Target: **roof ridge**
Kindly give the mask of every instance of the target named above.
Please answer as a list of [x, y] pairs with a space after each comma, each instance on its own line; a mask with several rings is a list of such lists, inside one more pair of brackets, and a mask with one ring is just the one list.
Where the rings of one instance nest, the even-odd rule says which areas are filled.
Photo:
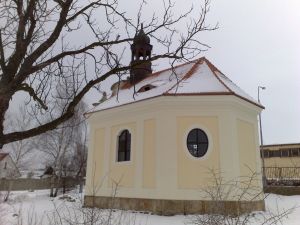
[[222, 74], [223, 74], [219, 69], [212, 64], [209, 60], [205, 58], [205, 61], [210, 69], [213, 73], [214, 75], [221, 84], [231, 93], [236, 93], [224, 83], [215, 72], [216, 71], [217, 71]]
[[[243, 91], [244, 92], [243, 90], [230, 79], [224, 74], [208, 60], [205, 58], [207, 64], [210, 68], [215, 76], [219, 81], [222, 84], [229, 90], [229, 92], [240, 98], [252, 103], [257, 106], [264, 108], [262, 105], [257, 102], [254, 101], [248, 98], [244, 97], [236, 92], [234, 91], [230, 88], [220, 79], [219, 75], [217, 75], [215, 71], [219, 72], [221, 74], [227, 79], [234, 85], [239, 89]], [[253, 98], [250, 96], [249, 96], [249, 97]], [[247, 92], [246, 94], [248, 95]]]
[[[182, 66], [188, 65], [188, 64], [196, 62], [201, 59], [205, 58], [206, 57], [202, 57], [189, 61], [183, 63], [175, 66], [173, 67], [166, 68], [155, 72], [153, 73], [151, 73], [143, 79], [141, 80], [137, 83], [135, 84], [137, 84], [147, 79], [148, 78], [156, 76], [160, 74], [161, 73], [174, 69], [176, 69]], [[125, 89], [129, 88], [133, 86], [132, 84], [128, 83], [126, 86], [126, 84], [120, 89]]]
[[170, 67], [165, 69], [163, 69], [159, 71], [157, 71], [151, 74], [151, 76], [154, 75], [156, 75], [163, 72], [170, 70], [175, 69], [179, 67], [184, 66], [191, 63], [196, 62], [202, 58], [205, 58], [203, 57], [189, 61], [183, 63], [175, 66], [174, 67]]
[[[137, 83], [139, 86], [149, 84], [162, 78], [163, 84], [168, 83], [168, 85], [163, 85], [161, 89], [144, 95], [142, 93], [140, 98], [129, 99], [131, 94], [129, 89], [123, 90], [125, 95], [124, 99], [119, 102], [117, 99], [110, 97], [107, 102], [108, 103], [90, 110], [85, 114], [87, 115], [99, 111], [133, 103], [162, 96], [189, 95], [232, 95], [261, 108], [265, 108], [261, 104], [257, 103], [254, 99], [228, 78], [216, 67], [207, 59], [203, 56], [198, 58], [154, 73], [150, 76]], [[210, 78], [205, 80], [199, 87], [197, 84], [191, 84], [192, 90], [185, 89], [185, 80], [189, 81], [191, 77], [198, 74], [198, 71], [205, 73], [205, 77]], [[170, 82], [170, 76], [175, 76], [177, 73], [181, 75], [176, 77], [176, 80], [172, 79]], [[196, 81], [202, 82], [197, 77]], [[192, 78], [192, 82], [194, 82], [194, 78]], [[157, 87], [161, 86], [159, 83]], [[206, 87], [206, 85], [212, 85], [210, 86]], [[182, 85], [184, 86], [182, 90]]]
[[[205, 57], [200, 57], [202, 58], [199, 58], [190, 62], [190, 63], [195, 62], [195, 63], [191, 68], [191, 69], [187, 71], [185, 75], [175, 84], [173, 86], [163, 93], [163, 95], [166, 94], [168, 94], [174, 87], [178, 85], [186, 78], [191, 75], [203, 60], [205, 60]], [[185, 65], [187, 64], [184, 64], [181, 66]]]

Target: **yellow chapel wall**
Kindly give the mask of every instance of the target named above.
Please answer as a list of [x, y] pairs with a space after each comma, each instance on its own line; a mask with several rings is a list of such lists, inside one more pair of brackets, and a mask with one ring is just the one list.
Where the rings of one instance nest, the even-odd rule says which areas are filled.
[[[210, 170], [219, 171], [220, 162], [219, 134], [218, 117], [214, 116], [204, 116], [200, 117], [194, 116], [187, 116], [183, 117], [177, 117], [177, 143], [178, 165], [177, 171], [178, 181], [178, 188], [183, 189], [199, 189], [204, 187], [207, 183], [212, 174], [210, 174]], [[200, 128], [208, 135], [209, 143], [207, 154], [200, 158], [196, 158], [191, 155], [188, 151], [186, 144], [186, 139], [189, 131], [195, 128]]]
[[143, 144], [143, 188], [155, 188], [156, 186], [156, 135], [156, 123], [155, 119], [144, 120], [143, 139], [144, 139]]
[[101, 177], [105, 177], [104, 173], [105, 173], [104, 169], [100, 162], [104, 162], [105, 161], [104, 156], [104, 146], [106, 141], [105, 140], [105, 130], [106, 129], [102, 128], [95, 129], [91, 126], [90, 132], [90, 136], [88, 152], [87, 167], [87, 174], [86, 187], [85, 187], [87, 195], [95, 195], [97, 194], [97, 190], [101, 187], [102, 189], [102, 180], [97, 178]]
[[[109, 170], [107, 175], [109, 180], [108, 187], [111, 188], [115, 185], [118, 187], [123, 188], [121, 187], [131, 188], [134, 186], [135, 170], [136, 164], [135, 166], [136, 158], [136, 122], [126, 123], [112, 126], [111, 129], [110, 151], [109, 166]], [[127, 128], [131, 134], [131, 150], [130, 161], [117, 162], [117, 141], [120, 133]]]
[[[240, 169], [240, 180], [244, 183], [243, 187], [249, 186], [249, 193], [253, 192], [253, 196], [254, 195], [258, 194], [260, 187], [262, 190], [262, 162], [260, 156], [259, 146], [258, 127], [258, 120], [257, 115], [253, 114], [247, 114], [241, 110], [237, 116], [237, 120], [236, 120], [238, 136], [238, 142]], [[263, 199], [262, 191], [259, 196]]]
[[[134, 106], [130, 105], [110, 110], [97, 114], [90, 118], [91, 132], [95, 134], [90, 140], [88, 161], [90, 166], [92, 156], [97, 165], [101, 165], [96, 179], [103, 181], [103, 188], [98, 189], [97, 196], [110, 196], [112, 192], [112, 179], [120, 183], [122, 187], [118, 192], [119, 197], [149, 198], [158, 199], [185, 199], [189, 200], [204, 199], [199, 194], [199, 189], [207, 184], [208, 169], [218, 169], [222, 172], [225, 179], [237, 178], [241, 173], [242, 169], [239, 162], [240, 159], [246, 159], [248, 152], [239, 154], [239, 146], [245, 143], [237, 143], [238, 134], [244, 136], [251, 133], [248, 128], [244, 129], [237, 119], [238, 115], [242, 117], [249, 112], [233, 113], [240, 110], [233, 105], [224, 105], [224, 98], [218, 97], [221, 103], [210, 103], [216, 98], [204, 97], [198, 98], [197, 105], [189, 98], [178, 98], [172, 103], [172, 99], [167, 101], [152, 100], [139, 103]], [[197, 126], [207, 132], [210, 142], [209, 151], [203, 159], [197, 159], [190, 155], [186, 146], [186, 138], [188, 131]], [[120, 163], [116, 162], [116, 138], [119, 131], [128, 127], [132, 135], [132, 161]], [[87, 173], [87, 184], [91, 183], [92, 178], [89, 165]], [[255, 123], [256, 117], [250, 113], [250, 122]], [[106, 139], [100, 138], [103, 133]], [[259, 170], [259, 165], [256, 165], [256, 170]], [[252, 136], [257, 135], [254, 130]]]
[[238, 146], [240, 150], [240, 170], [241, 176], [251, 176], [252, 172], [252, 171], [256, 171], [256, 151], [258, 151], [255, 144], [255, 133], [253, 124], [246, 121], [244, 121], [239, 119], [237, 120], [238, 132]]

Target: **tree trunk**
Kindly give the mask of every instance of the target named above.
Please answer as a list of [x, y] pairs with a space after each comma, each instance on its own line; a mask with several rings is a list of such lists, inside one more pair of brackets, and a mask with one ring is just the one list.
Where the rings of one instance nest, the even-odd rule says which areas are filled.
[[60, 186], [61, 180], [61, 175], [59, 175], [56, 180], [55, 184], [55, 188], [54, 197], [57, 197]]
[[80, 184], [79, 189], [79, 193], [83, 193], [83, 186], [84, 184], [83, 179], [84, 178], [80, 177]]
[[55, 180], [55, 176], [53, 176], [55, 175], [51, 176], [50, 183], [50, 197], [55, 197], [54, 194], [54, 188]]
[[7, 191], [6, 191], [4, 199], [4, 202], [7, 202], [9, 198], [12, 187], [12, 181], [10, 180], [9, 179], [8, 184]]
[[[6, 95], [1, 93], [0, 96], [0, 148], [1, 150], [5, 142], [4, 141], [4, 128], [5, 114], [9, 107], [10, 96]], [[2, 90], [1, 84], [0, 87]]]

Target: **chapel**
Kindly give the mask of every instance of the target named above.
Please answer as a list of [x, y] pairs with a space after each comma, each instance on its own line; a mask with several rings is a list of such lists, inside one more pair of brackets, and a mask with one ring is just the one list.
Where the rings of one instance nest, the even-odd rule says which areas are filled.
[[[161, 215], [204, 213], [213, 213], [217, 212], [231, 214], [264, 210], [264, 200], [261, 173], [261, 165], [258, 132], [258, 115], [264, 107], [236, 85], [208, 60], [204, 57], [153, 73], [150, 59], [153, 47], [150, 42], [142, 27], [134, 38], [131, 48], [132, 57], [130, 75], [128, 79], [112, 86], [112, 93], [93, 109], [86, 113], [88, 119], [90, 130], [86, 184], [84, 204], [88, 206], [150, 212]], [[224, 196], [208, 196], [207, 191], [218, 189], [216, 180], [224, 181]], [[234, 185], [228, 188], [229, 181], [234, 181]], [[249, 178], [249, 183], [245, 182], [245, 178]]]

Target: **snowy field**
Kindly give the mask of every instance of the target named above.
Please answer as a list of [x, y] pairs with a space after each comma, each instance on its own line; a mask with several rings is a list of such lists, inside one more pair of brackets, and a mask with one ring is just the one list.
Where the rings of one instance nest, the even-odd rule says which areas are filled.
[[[113, 212], [106, 210], [99, 211], [90, 209], [84, 209], [81, 207], [82, 201], [81, 203], [82, 196], [74, 192], [69, 193], [64, 196], [59, 196], [53, 199], [48, 197], [49, 192], [47, 189], [42, 191], [28, 192], [22, 191], [16, 192], [12, 192], [10, 198], [9, 202], [0, 204], [0, 225], [31, 225], [64, 224], [90, 224], [91, 217], [98, 222], [94, 224], [123, 225], [184, 225], [189, 224], [196, 218], [193, 216], [185, 216], [181, 215], [168, 217], [164, 216], [158, 216], [149, 214], [123, 211], [113, 211]], [[255, 218], [261, 218], [269, 214], [267, 213], [269, 212], [277, 214], [292, 209], [288, 216], [279, 224], [290, 225], [300, 225], [300, 196], [283, 196], [270, 194], [266, 197], [266, 205], [268, 212], [265, 213], [255, 213]], [[253, 222], [247, 224], [255, 225], [262, 224], [261, 222], [257, 222], [253, 218]], [[78, 222], [84, 220], [86, 223], [80, 223]], [[110, 223], [106, 223], [109, 219]]]

